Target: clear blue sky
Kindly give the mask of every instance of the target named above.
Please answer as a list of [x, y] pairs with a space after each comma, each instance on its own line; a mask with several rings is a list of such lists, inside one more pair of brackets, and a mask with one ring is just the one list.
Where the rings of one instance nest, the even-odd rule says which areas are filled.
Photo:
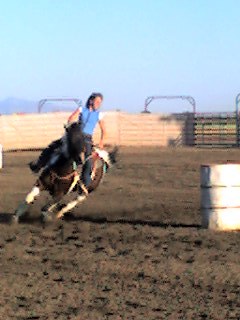
[[[0, 101], [10, 96], [35, 101], [47, 97], [51, 98], [56, 97], [61, 98], [76, 97], [85, 100], [92, 91], [101, 91], [105, 97], [103, 109], [108, 110], [120, 109], [126, 111], [142, 111], [145, 97], [153, 95], [191, 95], [196, 99], [198, 111], [220, 111], [235, 110], [235, 96], [240, 92], [240, 43], [239, 39], [240, 25], [239, 17], [240, 7], [240, 0], [80, 0], [7, 0], [0, 3], [0, 66], [1, 70], [0, 87]], [[177, 101], [173, 102], [163, 101], [156, 101], [149, 107], [154, 111], [165, 111], [177, 112], [192, 110], [188, 102]]]

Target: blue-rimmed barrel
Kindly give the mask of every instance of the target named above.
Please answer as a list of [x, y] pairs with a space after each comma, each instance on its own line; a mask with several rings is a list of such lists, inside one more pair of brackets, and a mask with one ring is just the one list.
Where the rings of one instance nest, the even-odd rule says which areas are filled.
[[227, 163], [225, 164], [221, 164], [201, 165], [200, 173], [201, 187], [201, 204], [202, 226], [213, 230], [240, 230], [240, 164]]

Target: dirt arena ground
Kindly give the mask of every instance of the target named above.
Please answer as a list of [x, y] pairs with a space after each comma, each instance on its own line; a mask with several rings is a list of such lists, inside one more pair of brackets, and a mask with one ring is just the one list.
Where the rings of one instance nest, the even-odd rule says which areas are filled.
[[0, 173], [0, 319], [15, 319], [19, 320], [36, 319], [80, 320], [161, 319], [217, 319], [240, 319], [240, 232], [217, 232], [201, 229], [200, 202], [200, 164], [221, 163], [227, 161], [240, 162], [240, 151], [236, 149], [222, 150], [183, 148], [154, 148], [140, 149], [121, 148], [117, 165], [105, 178], [97, 191], [84, 203], [67, 216], [65, 220], [43, 225], [39, 219], [41, 205], [46, 201], [46, 194], [39, 198], [29, 211], [29, 216], [17, 226], [11, 224], [11, 216], [17, 206], [31, 188], [35, 178], [28, 169], [27, 163], [38, 156], [38, 152], [5, 153], [4, 166]]

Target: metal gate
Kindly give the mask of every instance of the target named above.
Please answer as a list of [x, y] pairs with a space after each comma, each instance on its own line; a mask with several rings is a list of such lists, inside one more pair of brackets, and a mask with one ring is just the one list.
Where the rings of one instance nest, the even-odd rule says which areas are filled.
[[239, 140], [238, 136], [239, 128], [238, 124], [239, 122], [236, 116], [237, 112], [228, 113], [225, 112], [221, 113], [195, 113], [194, 125], [195, 141], [195, 146], [221, 147], [235, 147], [239, 145]]

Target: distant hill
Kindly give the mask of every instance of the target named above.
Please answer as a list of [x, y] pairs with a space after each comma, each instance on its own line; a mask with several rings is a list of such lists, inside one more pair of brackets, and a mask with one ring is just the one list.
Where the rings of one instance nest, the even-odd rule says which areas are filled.
[[21, 113], [32, 113], [37, 112], [37, 102], [35, 102], [11, 97], [4, 100], [0, 101], [0, 114], [4, 114]]
[[[6, 99], [1, 101], [0, 102], [0, 114], [4, 114], [23, 113], [37, 113], [38, 111], [38, 102], [15, 98], [14, 97], [10, 97]], [[62, 104], [63, 103], [51, 102], [47, 102], [44, 106], [42, 110], [42, 112], [46, 112], [65, 111], [72, 111], [76, 108], [76, 104], [74, 102]]]

